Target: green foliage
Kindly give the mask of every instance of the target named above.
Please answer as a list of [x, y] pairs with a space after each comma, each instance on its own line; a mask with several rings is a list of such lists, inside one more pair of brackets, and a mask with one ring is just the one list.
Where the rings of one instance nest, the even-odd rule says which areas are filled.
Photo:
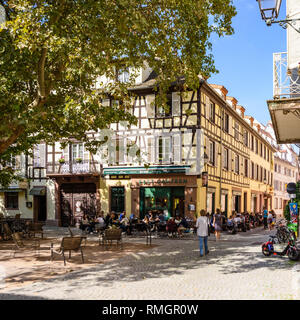
[[284, 209], [284, 216], [287, 221], [290, 221], [291, 217], [290, 216], [289, 204], [287, 204]]
[[[193, 89], [199, 86], [199, 74], [205, 77], [216, 71], [211, 53], [210, 35], [215, 32], [220, 36], [232, 34], [231, 19], [236, 13], [231, 0], [39, 0], [0, 0], [7, 13], [7, 21], [0, 26], [0, 111], [1, 115], [0, 130], [0, 165], [13, 155], [26, 152], [36, 143], [40, 141], [51, 142], [70, 137], [87, 142], [86, 132], [106, 128], [112, 123], [126, 120], [130, 124], [136, 123], [136, 119], [128, 112], [131, 99], [130, 88], [134, 82], [133, 76], [128, 83], [114, 81], [95, 88], [96, 79], [102, 76], [115, 79], [117, 70], [132, 67], [138, 68], [147, 63], [158, 75], [159, 97], [156, 102], [165, 104], [166, 99], [165, 92], [172, 82], [177, 80], [179, 75], [185, 78], [185, 85]], [[108, 91], [114, 100], [120, 100], [119, 106], [103, 107], [100, 100], [106, 97]]]

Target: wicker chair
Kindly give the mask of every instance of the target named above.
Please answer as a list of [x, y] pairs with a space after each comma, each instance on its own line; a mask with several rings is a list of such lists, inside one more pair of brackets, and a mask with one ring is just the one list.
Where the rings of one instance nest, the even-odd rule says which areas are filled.
[[12, 234], [13, 234], [7, 222], [6, 222], [4, 223], [3, 224], [3, 234], [5, 239], [8, 240], [12, 239]]
[[63, 237], [59, 248], [58, 250], [54, 250], [53, 245], [53, 243], [51, 243], [51, 249], [50, 247], [51, 253], [51, 261], [53, 261], [54, 255], [54, 253], [58, 254], [63, 256], [64, 261], [64, 265], [66, 265], [65, 255], [65, 251], [69, 251], [69, 260], [71, 257], [71, 251], [76, 251], [74, 252], [81, 251], [82, 263], [84, 263], [84, 260], [82, 248], [82, 239], [83, 241], [84, 237]]
[[[112, 241], [116, 241], [118, 246], [119, 244], [120, 246], [120, 248], [123, 249], [122, 238], [122, 230], [120, 229], [115, 229], [111, 228], [113, 229], [107, 229], [105, 230], [103, 235], [102, 236], [102, 244], [106, 246], [106, 251], [108, 248], [108, 244], [112, 245]], [[99, 246], [100, 244], [100, 236], [99, 238]]]
[[13, 257], [15, 257], [16, 252], [18, 252], [28, 250], [33, 250], [33, 249], [37, 252], [39, 257], [40, 242], [39, 239], [34, 239], [32, 242], [28, 243], [25, 244], [21, 236], [21, 233], [17, 232], [15, 233], [13, 233], [12, 236], [15, 246]]

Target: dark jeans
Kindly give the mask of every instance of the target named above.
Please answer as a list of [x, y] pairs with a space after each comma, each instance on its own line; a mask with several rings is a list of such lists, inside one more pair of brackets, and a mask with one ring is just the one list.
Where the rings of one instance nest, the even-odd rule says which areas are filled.
[[132, 227], [128, 225], [126, 226], [121, 224], [120, 227], [122, 230], [122, 231], [128, 233], [126, 234], [131, 234]]
[[268, 225], [267, 222], [267, 218], [263, 218], [264, 227], [266, 230]]

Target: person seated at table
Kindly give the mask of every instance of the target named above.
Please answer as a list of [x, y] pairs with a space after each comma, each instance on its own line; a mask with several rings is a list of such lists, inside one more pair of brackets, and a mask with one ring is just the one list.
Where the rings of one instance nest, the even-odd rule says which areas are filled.
[[100, 213], [98, 217], [95, 218], [95, 229], [98, 233], [101, 230], [105, 229], [106, 227], [105, 221], [103, 217], [103, 213]]
[[112, 212], [111, 217], [111, 225], [114, 225], [119, 226], [120, 222], [119, 224], [118, 215], [114, 212]]
[[80, 225], [80, 229], [83, 231], [90, 233], [92, 233], [92, 230], [90, 222], [87, 215], [85, 214], [84, 214], [81, 221]]
[[151, 222], [155, 222], [156, 216], [157, 215], [154, 215], [152, 211], [149, 211], [149, 221]]
[[166, 223], [165, 214], [164, 216], [163, 212], [160, 212], [159, 216], [158, 216], [160, 223], [164, 223], [165, 224]]
[[172, 235], [177, 232], [177, 230], [178, 228], [176, 223], [174, 217], [170, 217], [172, 218], [168, 219], [166, 226], [166, 231], [168, 232], [168, 236]]
[[148, 215], [145, 215], [144, 220], [143, 218], [142, 223], [144, 223], [148, 225], [150, 224], [150, 220]]
[[104, 221], [106, 225], [106, 227], [107, 227], [111, 225], [111, 213], [107, 213], [106, 217], [105, 215]]
[[119, 219], [120, 223], [122, 219], [126, 216], [126, 212], [124, 211], [120, 214]]
[[130, 235], [131, 233], [131, 227], [129, 221], [129, 220], [126, 216], [125, 214], [123, 217], [122, 215], [122, 220], [120, 222], [120, 227], [124, 233], [125, 231], [127, 235]]

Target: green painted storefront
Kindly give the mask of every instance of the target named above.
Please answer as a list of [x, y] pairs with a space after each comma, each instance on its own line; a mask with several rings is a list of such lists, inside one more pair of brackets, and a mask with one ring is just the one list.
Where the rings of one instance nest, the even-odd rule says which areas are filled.
[[158, 214], [162, 212], [166, 215], [171, 216], [178, 214], [182, 216], [184, 215], [184, 209], [185, 187], [140, 187], [140, 218], [144, 218], [145, 215], [149, 213], [150, 210], [156, 214]]

